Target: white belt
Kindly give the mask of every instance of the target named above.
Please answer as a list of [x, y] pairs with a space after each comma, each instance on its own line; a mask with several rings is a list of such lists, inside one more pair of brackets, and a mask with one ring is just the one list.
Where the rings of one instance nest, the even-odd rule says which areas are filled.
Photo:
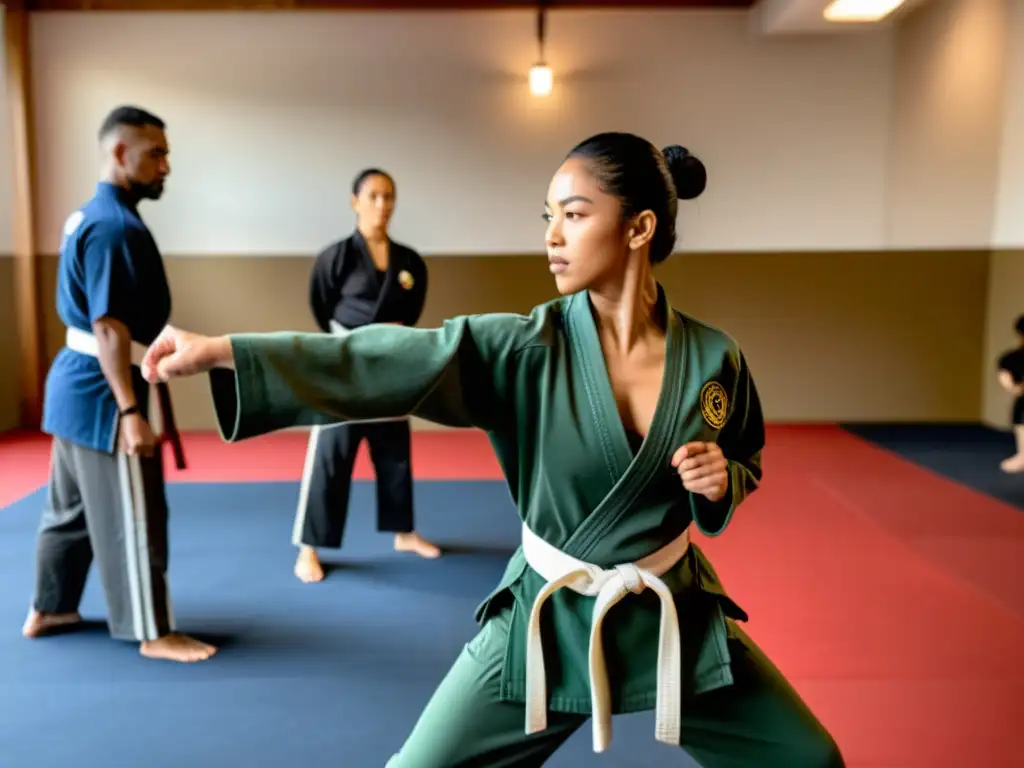
[[343, 336], [348, 335], [351, 331], [336, 321], [332, 319], [329, 322], [330, 333], [337, 336]]
[[579, 594], [597, 597], [592, 620], [589, 651], [589, 670], [593, 715], [593, 744], [595, 752], [603, 752], [611, 742], [611, 701], [602, 641], [602, 623], [607, 612], [630, 592], [640, 594], [647, 588], [654, 590], [661, 600], [661, 617], [657, 671], [656, 740], [675, 746], [679, 745], [681, 725], [681, 640], [673, 595], [659, 577], [679, 562], [689, 548], [689, 529], [662, 549], [636, 562], [603, 569], [571, 557], [542, 539], [524, 525], [522, 533], [523, 552], [527, 563], [548, 582], [534, 600], [528, 626], [526, 668], [526, 734], [544, 731], [547, 726], [547, 705], [546, 680], [539, 621], [542, 606], [549, 596], [562, 587], [568, 587]]
[[[99, 349], [97, 340], [93, 334], [74, 327], [67, 327], [65, 345], [73, 351], [93, 357], [99, 358]], [[140, 366], [147, 350], [147, 346], [132, 341], [130, 349], [132, 365]]]

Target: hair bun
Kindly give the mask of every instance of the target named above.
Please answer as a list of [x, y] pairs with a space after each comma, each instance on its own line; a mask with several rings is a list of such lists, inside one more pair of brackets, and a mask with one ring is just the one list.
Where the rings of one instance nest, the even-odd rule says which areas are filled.
[[678, 145], [672, 145], [667, 147], [662, 151], [675, 185], [678, 199], [687, 200], [695, 199], [702, 194], [706, 187], [707, 179], [706, 169], [702, 162], [685, 148]]

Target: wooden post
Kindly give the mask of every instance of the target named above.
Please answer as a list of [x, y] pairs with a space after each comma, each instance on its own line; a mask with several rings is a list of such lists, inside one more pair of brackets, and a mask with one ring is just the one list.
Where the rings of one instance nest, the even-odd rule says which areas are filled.
[[39, 301], [39, 264], [35, 234], [34, 190], [34, 129], [32, 108], [29, 15], [23, 3], [7, 2], [4, 24], [4, 46], [8, 109], [12, 121], [13, 195], [12, 221], [13, 225], [15, 269], [14, 295], [19, 352], [20, 420], [22, 428], [37, 429], [41, 423], [44, 365], [42, 322]]

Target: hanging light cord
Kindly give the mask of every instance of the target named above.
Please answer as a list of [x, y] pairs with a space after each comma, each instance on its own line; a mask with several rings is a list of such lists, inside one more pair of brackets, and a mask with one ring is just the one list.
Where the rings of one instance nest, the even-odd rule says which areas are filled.
[[538, 4], [537, 25], [537, 36], [541, 61], [544, 62], [544, 48], [546, 33], [546, 7], [547, 3], [543, 0]]

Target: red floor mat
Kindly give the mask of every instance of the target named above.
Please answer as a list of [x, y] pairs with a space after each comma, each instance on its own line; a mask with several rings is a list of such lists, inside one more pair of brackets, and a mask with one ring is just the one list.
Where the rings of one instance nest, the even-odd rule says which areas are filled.
[[801, 454], [801, 468], [830, 493], [885, 532], [899, 539], [912, 553], [976, 589], [977, 593], [1024, 619], [1024, 580], [1012, 574], [1024, 554], [1024, 511], [938, 475], [852, 435], [838, 430], [816, 435], [817, 450], [795, 449], [784, 453], [791, 458]]
[[48, 470], [50, 451], [49, 438], [45, 435], [10, 432], [0, 434], [0, 509], [34, 491], [46, 482]]
[[1024, 712], [1024, 614], [1014, 607], [1024, 605], [1024, 581], [1009, 578], [1008, 563], [1024, 561], [1024, 512], [939, 477], [835, 428], [773, 430], [765, 458], [766, 481], [721, 540], [702, 541], [731, 592], [752, 613], [751, 632], [833, 731], [851, 765], [904, 767], [1024, 765], [1016, 740]]
[[[169, 482], [226, 482], [291, 481], [300, 479], [308, 440], [308, 432], [286, 431], [227, 445], [214, 433], [189, 433], [183, 438], [187, 467], [184, 471], [175, 470], [170, 450], [166, 451]], [[502, 479], [500, 469], [486, 436], [478, 431], [459, 431], [414, 432], [412, 453], [414, 476], [426, 480], [465, 479]], [[49, 457], [49, 438], [44, 435], [11, 433], [0, 437], [0, 508], [32, 492], [46, 482]], [[365, 443], [361, 447], [355, 466], [355, 477], [368, 480], [374, 476]]]

